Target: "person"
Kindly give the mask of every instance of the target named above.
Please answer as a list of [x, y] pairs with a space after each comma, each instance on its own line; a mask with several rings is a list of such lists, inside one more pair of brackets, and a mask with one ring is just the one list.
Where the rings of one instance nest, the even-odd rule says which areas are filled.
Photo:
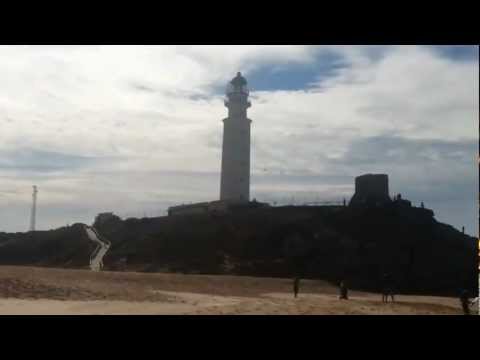
[[466, 290], [461, 291], [460, 300], [464, 315], [470, 315], [470, 302], [468, 296], [468, 291]]
[[385, 274], [383, 275], [382, 292], [382, 303], [386, 303], [388, 301], [387, 296], [387, 274]]
[[340, 283], [340, 299], [343, 299], [348, 300], [348, 290], [347, 285], [344, 279]]
[[390, 274], [386, 273], [387, 274], [384, 274], [383, 282], [382, 297], [382, 302], [384, 303], [388, 303], [388, 297], [390, 296], [393, 303], [394, 301], [394, 296], [392, 280]]
[[294, 280], [294, 287], [293, 285], [294, 289], [293, 289], [294, 291], [294, 296], [296, 299], [299, 291], [300, 280], [297, 276]]

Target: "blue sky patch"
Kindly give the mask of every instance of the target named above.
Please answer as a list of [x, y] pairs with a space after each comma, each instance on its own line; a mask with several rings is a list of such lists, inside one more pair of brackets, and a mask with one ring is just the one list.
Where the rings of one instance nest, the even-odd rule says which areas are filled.
[[478, 61], [479, 57], [479, 47], [475, 45], [438, 45], [436, 46], [430, 46], [436, 53], [440, 55], [448, 58], [452, 60], [463, 61]]
[[334, 76], [338, 70], [347, 66], [344, 57], [338, 54], [332, 52], [330, 53], [322, 53], [313, 63], [305, 64], [291, 64], [263, 66], [246, 75], [250, 89], [254, 91], [266, 91], [283, 90], [290, 91], [307, 89], [315, 82], [321, 82], [321, 80]]

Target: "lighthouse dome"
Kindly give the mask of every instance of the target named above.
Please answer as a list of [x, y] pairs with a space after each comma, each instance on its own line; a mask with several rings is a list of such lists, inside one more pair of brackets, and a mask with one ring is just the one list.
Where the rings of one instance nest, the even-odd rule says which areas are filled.
[[243, 93], [248, 95], [249, 91], [247, 85], [247, 80], [242, 76], [241, 72], [238, 72], [236, 76], [228, 83], [227, 88], [227, 94], [236, 93]]

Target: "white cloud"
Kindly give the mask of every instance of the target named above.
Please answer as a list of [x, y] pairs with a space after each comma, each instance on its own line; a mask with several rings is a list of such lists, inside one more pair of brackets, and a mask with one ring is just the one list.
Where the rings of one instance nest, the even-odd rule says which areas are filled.
[[[0, 52], [0, 154], [24, 148], [105, 159], [76, 169], [66, 168], [50, 174], [1, 169], [0, 189], [15, 189], [20, 193], [0, 196], [0, 230], [23, 230], [26, 220], [2, 222], [1, 216], [10, 207], [24, 206], [27, 218], [30, 187], [34, 181], [39, 187], [43, 206], [84, 209], [73, 214], [85, 222], [96, 212], [108, 209], [139, 212], [146, 207], [157, 212], [167, 202], [205, 200], [218, 197], [218, 192], [222, 127], [221, 119], [227, 115], [221, 97], [212, 92], [239, 71], [249, 73], [264, 66], [287, 66], [291, 64], [310, 64], [325, 52], [341, 54], [350, 66], [342, 69], [333, 77], [322, 79], [320, 88], [306, 91], [266, 91], [253, 93], [249, 115], [253, 120], [252, 168], [257, 177], [268, 174], [337, 174], [354, 176], [378, 166], [339, 165], [356, 140], [377, 136], [397, 136], [412, 140], [468, 141], [478, 137], [478, 63], [452, 61], [423, 47], [266, 46], [2, 46]], [[323, 194], [344, 195], [351, 184], [320, 183], [307, 185], [293, 182], [252, 185], [254, 193], [271, 194], [306, 190]], [[439, 159], [427, 165], [432, 176], [446, 176], [444, 166], [453, 166], [465, 176], [470, 176], [468, 164]], [[401, 178], [400, 186], [416, 178], [405, 173], [416, 171], [405, 161], [389, 166], [381, 164], [383, 170]], [[67, 219], [57, 214], [42, 223], [39, 210], [39, 226], [47, 228], [64, 224]], [[193, 178], [179, 173], [190, 171], [212, 174]], [[371, 55], [382, 51], [382, 56]]]

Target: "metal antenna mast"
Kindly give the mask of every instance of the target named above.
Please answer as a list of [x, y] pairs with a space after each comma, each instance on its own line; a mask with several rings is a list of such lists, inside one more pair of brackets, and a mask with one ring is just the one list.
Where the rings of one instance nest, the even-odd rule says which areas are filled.
[[36, 215], [36, 207], [37, 195], [38, 189], [37, 191], [37, 186], [34, 185], [33, 188], [32, 201], [33, 199], [32, 205], [30, 223], [30, 231], [35, 231]]

